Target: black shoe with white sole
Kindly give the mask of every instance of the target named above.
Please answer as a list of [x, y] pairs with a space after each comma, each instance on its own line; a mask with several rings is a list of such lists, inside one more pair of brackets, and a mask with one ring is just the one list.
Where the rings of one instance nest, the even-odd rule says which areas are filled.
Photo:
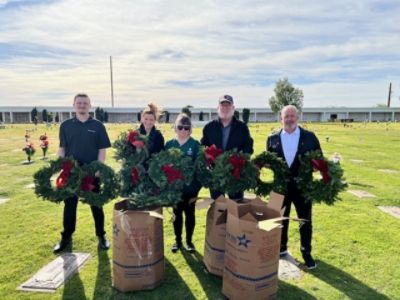
[[318, 266], [317, 265], [315, 261], [311, 255], [312, 254], [309, 254], [303, 253], [303, 258], [305, 262], [305, 264], [308, 269], [314, 269]]

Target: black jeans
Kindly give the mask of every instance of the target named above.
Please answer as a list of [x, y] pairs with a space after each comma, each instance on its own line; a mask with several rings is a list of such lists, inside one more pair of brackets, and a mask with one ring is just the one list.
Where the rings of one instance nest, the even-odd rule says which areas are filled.
[[182, 243], [183, 214], [185, 212], [185, 220], [186, 238], [186, 242], [192, 242], [192, 238], [195, 226], [195, 201], [189, 203], [193, 197], [189, 195], [183, 195], [182, 198], [183, 199], [173, 210], [175, 217], [173, 224], [176, 242]]
[[[76, 215], [77, 211], [78, 197], [74, 196], [74, 197], [69, 198], [64, 201], [65, 205], [64, 207], [63, 222], [64, 231], [61, 234], [63, 239], [70, 239], [75, 230], [76, 224]], [[104, 216], [103, 207], [91, 206], [90, 205], [95, 224], [96, 232], [96, 236], [102, 236], [105, 234], [104, 227]]]
[[[284, 216], [288, 217], [290, 216], [291, 206], [292, 202], [294, 204], [297, 214], [298, 218], [308, 220], [299, 223], [299, 227], [301, 244], [301, 252], [305, 254], [310, 254], [312, 249], [311, 245], [312, 237], [312, 202], [306, 202], [304, 198], [300, 196], [299, 191], [291, 184], [290, 184], [282, 207], [285, 207]], [[281, 249], [284, 250], [287, 248], [288, 238], [289, 220], [285, 220], [281, 223], [283, 224], [281, 239]]]

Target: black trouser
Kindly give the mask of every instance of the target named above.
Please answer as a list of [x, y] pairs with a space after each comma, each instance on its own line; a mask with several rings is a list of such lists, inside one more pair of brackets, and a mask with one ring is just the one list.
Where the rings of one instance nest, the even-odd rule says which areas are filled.
[[182, 242], [182, 238], [183, 216], [183, 211], [185, 214], [185, 218], [186, 240], [188, 242], [192, 242], [192, 238], [195, 226], [195, 200], [191, 204], [190, 201], [193, 197], [190, 195], [183, 195], [182, 198], [183, 200], [179, 203], [177, 205], [173, 210], [175, 217], [173, 224], [176, 242]]
[[[288, 217], [290, 216], [291, 206], [292, 202], [294, 204], [297, 214], [298, 218], [308, 220], [299, 223], [299, 227], [301, 243], [301, 252], [306, 254], [310, 254], [312, 249], [311, 245], [312, 237], [312, 202], [306, 202], [304, 198], [300, 196], [300, 194], [296, 187], [294, 183], [289, 184], [287, 193], [285, 197], [284, 202], [282, 207], [285, 207], [284, 216]], [[281, 239], [281, 249], [284, 250], [287, 248], [289, 223], [289, 219], [282, 222], [283, 225]]]
[[[76, 226], [76, 217], [78, 201], [78, 196], [73, 197], [69, 198], [64, 201], [65, 205], [64, 207], [63, 222], [64, 231], [61, 233], [63, 239], [70, 239], [75, 230]], [[90, 206], [95, 224], [96, 234], [98, 236], [102, 236], [105, 234], [104, 227], [104, 215], [103, 208], [95, 206]], [[97, 178], [95, 182], [96, 187], [94, 192], [98, 192], [100, 187], [100, 183]]]
[[[244, 194], [243, 190], [234, 194], [228, 194], [228, 197], [233, 200], [240, 201], [238, 200], [243, 200]], [[219, 191], [213, 190], [210, 189], [210, 194], [211, 198], [215, 200], [220, 196], [222, 195], [225, 196], [225, 194], [224, 193]]]

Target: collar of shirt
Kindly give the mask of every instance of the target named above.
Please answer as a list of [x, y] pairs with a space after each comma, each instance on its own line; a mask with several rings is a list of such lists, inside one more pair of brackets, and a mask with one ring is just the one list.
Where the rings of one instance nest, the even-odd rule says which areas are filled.
[[300, 130], [298, 126], [297, 126], [295, 130], [291, 133], [289, 133], [283, 129], [282, 130], [281, 135], [284, 135], [295, 136], [300, 134]]

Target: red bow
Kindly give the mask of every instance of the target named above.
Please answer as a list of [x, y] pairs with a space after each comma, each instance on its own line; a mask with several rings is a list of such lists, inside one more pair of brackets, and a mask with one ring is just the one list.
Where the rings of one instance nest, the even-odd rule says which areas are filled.
[[214, 144], [209, 147], [206, 148], [204, 152], [205, 156], [205, 157], [207, 161], [208, 166], [209, 166], [213, 165], [216, 158], [223, 153], [223, 150], [218, 148], [217, 148]]
[[139, 136], [139, 133], [136, 131], [130, 130], [128, 136], [128, 140], [132, 145], [133, 143], [134, 142], [135, 142], [137, 137]]
[[81, 182], [81, 187], [80, 185], [81, 190], [86, 191], [91, 191], [95, 189], [96, 187], [94, 183], [95, 182], [95, 178], [93, 176], [87, 175], [89, 176], [84, 177]]
[[131, 181], [133, 185], [137, 185], [139, 182], [139, 172], [137, 168], [135, 167], [134, 166], [131, 170]]
[[169, 164], [167, 165], [163, 165], [161, 168], [162, 172], [163, 171], [167, 177], [168, 183], [173, 183], [176, 181], [180, 179], [183, 179], [183, 175], [182, 175], [181, 171], [173, 168], [173, 164]]
[[48, 148], [49, 142], [46, 140], [42, 140], [41, 145], [40, 144], [41, 148]]
[[56, 180], [56, 187], [60, 189], [60, 188], [64, 188], [68, 181], [68, 179], [71, 173], [72, 167], [73, 169], [73, 164], [71, 161], [67, 160], [62, 163], [62, 171]]
[[138, 149], [140, 149], [144, 148], [144, 143], [143, 141], [135, 140], [137, 141], [133, 141], [132, 144], [134, 146]]
[[328, 173], [328, 165], [326, 161], [322, 159], [312, 159], [311, 162], [314, 169], [315, 170], [320, 171], [324, 183], [327, 184], [329, 183], [330, 179], [330, 177]]
[[229, 162], [233, 167], [232, 175], [238, 180], [240, 180], [240, 174], [243, 167], [245, 166], [246, 162], [245, 158], [240, 156], [234, 155], [233, 155], [229, 157]]

